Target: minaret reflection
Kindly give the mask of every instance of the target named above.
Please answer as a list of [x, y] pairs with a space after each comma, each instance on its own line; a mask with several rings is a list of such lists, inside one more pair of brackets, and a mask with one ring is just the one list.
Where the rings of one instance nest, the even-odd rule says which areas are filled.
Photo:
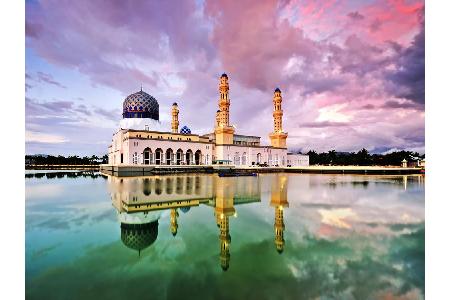
[[274, 207], [275, 211], [275, 219], [274, 223], [275, 237], [275, 244], [277, 252], [280, 254], [283, 252], [285, 243], [284, 236], [284, 230], [285, 228], [283, 211], [285, 207], [289, 207], [289, 204], [287, 200], [287, 191], [288, 179], [286, 175], [276, 174], [273, 179], [271, 189], [271, 198], [270, 205]]
[[225, 177], [216, 177], [215, 211], [216, 221], [220, 231], [219, 237], [220, 245], [220, 261], [223, 272], [229, 268], [230, 258], [230, 251], [231, 237], [229, 233], [229, 216], [235, 215], [234, 200], [235, 178]]
[[177, 209], [172, 207], [170, 215], [170, 219], [171, 227], [170, 225], [171, 232], [173, 236], [176, 236], [178, 227], [177, 219], [178, 215]]

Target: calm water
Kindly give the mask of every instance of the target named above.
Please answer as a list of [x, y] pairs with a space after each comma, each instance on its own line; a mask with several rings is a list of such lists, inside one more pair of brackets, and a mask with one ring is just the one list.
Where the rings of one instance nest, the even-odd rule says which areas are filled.
[[424, 176], [378, 176], [270, 174], [253, 177], [220, 178], [216, 175], [191, 175], [120, 178], [85, 172], [26, 172], [26, 296], [31, 299], [315, 299], [422, 299], [424, 294]]

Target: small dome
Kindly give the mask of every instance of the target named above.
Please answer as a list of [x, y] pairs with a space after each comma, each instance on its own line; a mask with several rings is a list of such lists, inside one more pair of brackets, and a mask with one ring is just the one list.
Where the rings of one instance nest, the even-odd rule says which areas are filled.
[[173, 106], [177, 106], [177, 102], [175, 102], [174, 101]]
[[277, 87], [275, 90], [275, 92], [281, 92], [281, 90]]
[[152, 96], [146, 93], [141, 90], [126, 97], [123, 103], [123, 118], [150, 118], [155, 120], [159, 120], [159, 105], [157, 100]]
[[191, 134], [191, 130], [186, 126], [183, 126], [180, 131], [181, 134]]
[[225, 77], [228, 78], [227, 74], [225, 73], [224, 72], [221, 76], [221, 77]]
[[143, 250], [153, 244], [157, 238], [158, 234], [158, 220], [143, 224], [131, 224], [121, 223], [121, 239], [124, 245], [131, 249], [139, 251]]

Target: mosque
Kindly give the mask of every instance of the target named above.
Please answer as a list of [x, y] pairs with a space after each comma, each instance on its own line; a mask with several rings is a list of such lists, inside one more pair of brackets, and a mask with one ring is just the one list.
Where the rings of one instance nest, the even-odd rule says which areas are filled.
[[[289, 135], [283, 131], [282, 123], [283, 115], [281, 90], [277, 87], [274, 92], [273, 101], [274, 108], [273, 115], [274, 130], [269, 135], [271, 146], [263, 146], [260, 142], [260, 137], [235, 134], [235, 127], [230, 124], [230, 104], [228, 74], [222, 74], [219, 80], [219, 98], [215, 121], [214, 132], [202, 135], [194, 134], [186, 125], [179, 129], [179, 114], [180, 110], [177, 103], [173, 103], [171, 113], [171, 131], [164, 130], [159, 120], [159, 103], [154, 97], [141, 90], [126, 97], [123, 103], [123, 118], [120, 122], [120, 129], [113, 135], [112, 142], [108, 149], [108, 165], [116, 166], [121, 165], [196, 165], [229, 164], [237, 166], [265, 165], [270, 166], [289, 166], [304, 165], [306, 156], [288, 153], [286, 140]], [[310, 160], [306, 160], [307, 165]]]

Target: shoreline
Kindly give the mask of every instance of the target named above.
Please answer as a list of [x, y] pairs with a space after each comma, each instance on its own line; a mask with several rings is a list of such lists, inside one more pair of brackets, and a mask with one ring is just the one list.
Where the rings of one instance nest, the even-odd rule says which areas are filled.
[[29, 165], [24, 168], [27, 170], [88, 170], [99, 171], [110, 175], [127, 177], [128, 176], [156, 175], [163, 174], [192, 173], [203, 173], [210, 174], [215, 173], [235, 175], [248, 175], [256, 173], [299, 173], [322, 174], [377, 174], [394, 175], [423, 174], [425, 169], [421, 168], [387, 167], [381, 166], [314, 166], [292, 167], [239, 167], [227, 165], [176, 165], [172, 166], [162, 165], [123, 165], [119, 166], [107, 165]]
[[210, 174], [215, 173], [233, 175], [249, 175], [257, 173], [302, 173], [325, 174], [375, 174], [396, 175], [419, 174], [423, 174], [423, 168], [410, 168], [394, 167], [372, 166], [315, 166], [293, 167], [240, 167], [224, 165], [204, 165], [174, 166], [148, 165], [144, 166], [126, 165], [120, 166], [104, 165], [100, 165], [100, 172], [120, 177], [150, 175], [188, 173], [205, 173]]

